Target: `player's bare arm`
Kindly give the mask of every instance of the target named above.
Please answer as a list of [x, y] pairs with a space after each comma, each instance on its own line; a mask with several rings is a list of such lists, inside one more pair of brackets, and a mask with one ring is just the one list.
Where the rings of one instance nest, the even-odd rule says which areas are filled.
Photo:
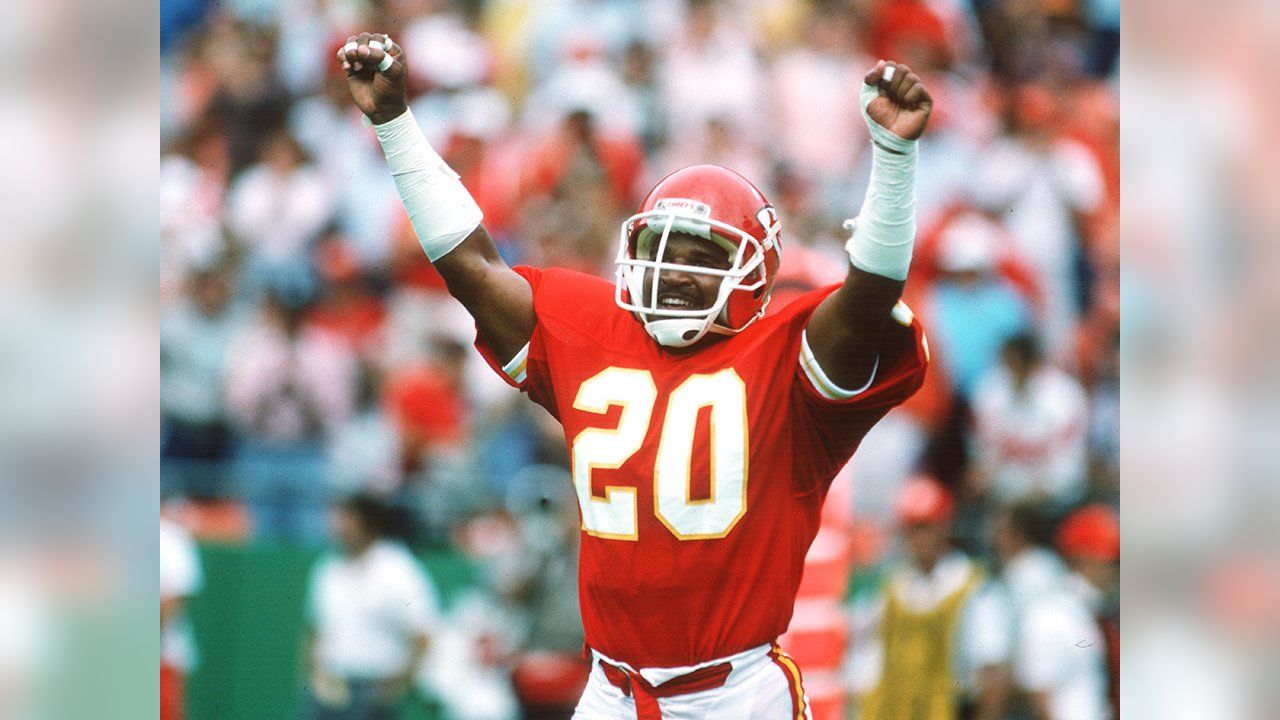
[[453, 173], [430, 147], [409, 112], [406, 88], [407, 66], [403, 48], [382, 33], [362, 33], [349, 39], [337, 53], [354, 103], [374, 125], [418, 238], [451, 292], [475, 318], [479, 335], [501, 358], [513, 358], [530, 340], [535, 322], [531, 287], [505, 264], [480, 220], [479, 209]]
[[863, 98], [864, 115], [873, 138], [873, 166], [871, 183], [851, 240], [846, 247], [852, 261], [844, 284], [815, 310], [807, 326], [807, 340], [819, 364], [836, 385], [851, 389], [865, 386], [872, 375], [886, 325], [903, 289], [915, 234], [914, 176], [917, 140], [923, 135], [932, 107], [932, 98], [919, 77], [903, 64], [882, 61], [864, 77]]

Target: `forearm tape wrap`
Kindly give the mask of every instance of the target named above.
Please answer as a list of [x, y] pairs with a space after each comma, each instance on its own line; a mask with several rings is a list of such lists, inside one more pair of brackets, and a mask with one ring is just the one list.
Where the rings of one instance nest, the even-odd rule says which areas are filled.
[[854, 266], [867, 272], [902, 281], [906, 279], [911, 260], [916, 229], [915, 194], [915, 172], [918, 156], [918, 143], [897, 136], [874, 121], [867, 112], [867, 105], [879, 95], [876, 86], [863, 84], [861, 96], [862, 113], [871, 135], [873, 149], [872, 170], [866, 196], [846, 249]]
[[450, 252], [478, 227], [483, 218], [480, 208], [460, 181], [458, 176], [430, 146], [409, 110], [385, 123], [374, 126], [403, 204], [420, 243], [429, 259], [435, 261]]

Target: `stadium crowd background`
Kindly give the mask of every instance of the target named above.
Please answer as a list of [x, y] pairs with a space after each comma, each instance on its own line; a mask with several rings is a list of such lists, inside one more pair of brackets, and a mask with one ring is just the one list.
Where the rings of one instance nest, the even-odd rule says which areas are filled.
[[[499, 381], [470, 348], [474, 327], [421, 254], [372, 134], [349, 100], [333, 52], [353, 32], [385, 29], [408, 51], [414, 112], [430, 139], [474, 194], [508, 263], [567, 266], [611, 277], [618, 226], [656, 179], [685, 164], [714, 161], [756, 181], [779, 208], [785, 246], [774, 303], [843, 276], [843, 221], [857, 212], [868, 172], [867, 137], [856, 103], [862, 74], [880, 57], [906, 62], [926, 80], [937, 100], [919, 167], [920, 236], [906, 300], [926, 323], [934, 361], [925, 389], [873, 431], [829, 498], [826, 516], [843, 600], [899, 553], [894, 494], [910, 476], [929, 474], [955, 495], [954, 540], [999, 571], [994, 529], [1007, 509], [1038, 517], [1037, 540], [1050, 543], [1061, 520], [1083, 505], [1119, 503], [1119, 103], [1114, 71], [1119, 41], [1119, 3], [1106, 0], [768, 0], [338, 1], [166, 1], [161, 6], [161, 360], [162, 480], [167, 508], [209, 549], [284, 547], [314, 552], [326, 545], [328, 506], [351, 493], [371, 493], [400, 508], [398, 531], [413, 547], [460, 558], [475, 579], [446, 600], [428, 680], [439, 709], [456, 717], [501, 717], [530, 651], [571, 652], [580, 645], [573, 565], [576, 519], [562, 435], [551, 418]], [[217, 688], [217, 668], [203, 662], [192, 680]], [[235, 629], [197, 626], [197, 637]], [[853, 683], [841, 667], [830, 682]]]

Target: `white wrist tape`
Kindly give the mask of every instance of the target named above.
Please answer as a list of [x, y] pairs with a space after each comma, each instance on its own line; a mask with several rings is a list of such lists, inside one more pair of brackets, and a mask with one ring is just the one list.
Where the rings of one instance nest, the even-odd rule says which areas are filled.
[[484, 215], [456, 174], [430, 146], [410, 111], [406, 110], [402, 115], [374, 127], [404, 206], [420, 243], [429, 259], [434, 262], [451, 251], [480, 225]]
[[863, 84], [860, 98], [863, 116], [872, 137], [873, 155], [870, 182], [860, 214], [853, 223], [853, 233], [846, 245], [852, 264], [862, 270], [896, 280], [905, 280], [908, 274], [916, 231], [915, 202], [915, 172], [918, 156], [918, 141], [903, 139], [876, 123], [867, 112], [867, 107], [878, 95], [877, 86]]

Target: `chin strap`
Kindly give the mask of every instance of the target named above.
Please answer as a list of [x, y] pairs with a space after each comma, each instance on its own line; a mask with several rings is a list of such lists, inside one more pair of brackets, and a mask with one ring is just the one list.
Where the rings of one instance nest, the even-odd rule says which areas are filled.
[[646, 331], [656, 342], [665, 347], [674, 347], [681, 348], [691, 346], [703, 338], [711, 328], [712, 322], [693, 318], [667, 318], [642, 322]]

